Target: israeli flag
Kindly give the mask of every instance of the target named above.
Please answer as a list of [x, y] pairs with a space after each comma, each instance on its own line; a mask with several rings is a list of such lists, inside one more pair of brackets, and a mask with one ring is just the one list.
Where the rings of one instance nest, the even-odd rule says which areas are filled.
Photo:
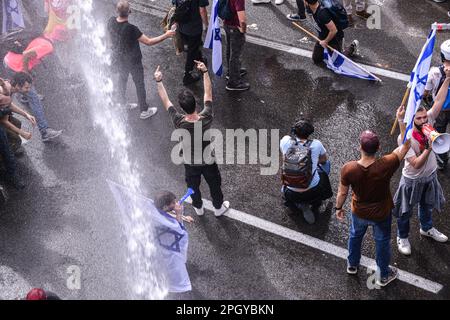
[[328, 50], [329, 49], [324, 49], [324, 61], [329, 69], [333, 70], [335, 73], [351, 77], [375, 81], [382, 81], [380, 79], [341, 53], [336, 50], [335, 49], [331, 55]]
[[413, 128], [414, 118], [416, 112], [421, 103], [427, 80], [432, 58], [435, 43], [436, 33], [436, 29], [432, 29], [430, 33], [412, 72], [408, 86], [410, 87], [410, 93], [406, 110], [404, 122], [406, 123], [406, 132], [403, 143], [404, 142], [411, 137], [411, 129]]
[[212, 65], [213, 71], [217, 76], [221, 76], [223, 72], [222, 61], [222, 38], [219, 19], [218, 12], [219, 7], [218, 4], [218, 0], [214, 0], [211, 14], [209, 26], [207, 32], [205, 39], [204, 47], [207, 48], [212, 49]]
[[186, 267], [188, 244], [188, 234], [182, 222], [181, 223], [175, 218], [163, 211], [159, 211], [154, 205], [152, 200], [134, 192], [124, 186], [118, 184], [108, 180], [108, 184], [122, 215], [131, 219], [136, 213], [136, 208], [143, 212], [150, 221], [149, 225], [154, 229], [150, 232], [154, 237], [155, 245], [159, 247], [158, 256], [162, 261], [160, 261], [166, 272], [166, 277], [168, 284], [168, 292], [184, 292], [192, 290], [191, 284]]
[[4, 34], [8, 33], [13, 30], [19, 28], [25, 28], [25, 25], [20, 4], [20, 0], [3, 0], [2, 6], [3, 16], [2, 33]]

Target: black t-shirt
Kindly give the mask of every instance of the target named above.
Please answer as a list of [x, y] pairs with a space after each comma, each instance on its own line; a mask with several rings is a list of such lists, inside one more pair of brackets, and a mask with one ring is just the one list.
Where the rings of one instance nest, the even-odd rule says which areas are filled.
[[[195, 122], [189, 122], [185, 120], [185, 115], [180, 113], [172, 106], [169, 107], [168, 111], [175, 128], [176, 129], [186, 129], [190, 135], [190, 146], [186, 145], [186, 140], [182, 138], [182, 152], [185, 164], [196, 165], [200, 165], [205, 164], [205, 160], [203, 157], [203, 151], [211, 142], [210, 138], [205, 135], [206, 131], [211, 128], [213, 118], [212, 101], [206, 101], [203, 110], [199, 114], [200, 119]], [[201, 125], [201, 130], [197, 132], [202, 134], [198, 137], [195, 136], [195, 125]], [[195, 155], [197, 151], [197, 154], [202, 156], [202, 159], [196, 159]], [[195, 144], [196, 139], [202, 142], [200, 146], [200, 143]], [[190, 148], [190, 160], [188, 157], [189, 146]], [[204, 138], [207, 141], [203, 141]]]
[[140, 48], [140, 44], [138, 40], [143, 34], [139, 29], [139, 28], [127, 22], [117, 22], [116, 18], [112, 17], [108, 22], [108, 29], [112, 43], [113, 59], [115, 62], [123, 64], [136, 64], [142, 62], [142, 53]]
[[[329, 10], [320, 6], [317, 10], [313, 15], [313, 16], [315, 23], [315, 27], [319, 34], [319, 39], [321, 40], [325, 40], [329, 33], [328, 27], [327, 29], [326, 25], [331, 21], [333, 21], [333, 16]], [[343, 39], [344, 35], [343, 31], [339, 29], [339, 28], [335, 21], [335, 23], [337, 28], [338, 28], [338, 31], [335, 37], [337, 39]]]
[[[190, 36], [195, 36], [201, 34], [203, 30], [203, 25], [199, 10], [200, 7], [207, 7], [209, 4], [208, 0], [191, 0], [190, 13], [189, 15], [190, 17], [189, 21], [184, 23], [179, 23], [179, 29], [180, 33]], [[178, 5], [178, 0], [175, 0], [175, 4]]]

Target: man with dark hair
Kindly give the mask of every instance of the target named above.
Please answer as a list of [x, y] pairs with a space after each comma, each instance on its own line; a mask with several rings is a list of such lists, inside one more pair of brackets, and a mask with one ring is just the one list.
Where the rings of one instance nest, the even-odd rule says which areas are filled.
[[323, 62], [324, 58], [324, 50], [328, 45], [349, 57], [353, 56], [357, 50], [358, 45], [358, 41], [354, 40], [349, 47], [343, 50], [344, 32], [342, 28], [337, 21], [333, 20], [334, 15], [330, 11], [328, 8], [323, 7], [318, 0], [305, 0], [305, 5], [310, 9], [313, 14], [313, 18], [315, 22], [315, 27], [318, 33], [318, 37], [321, 41], [316, 42], [313, 52], [312, 59], [315, 64], [319, 64]]
[[207, 7], [209, 4], [208, 0], [172, 0], [173, 4], [177, 7], [187, 1], [190, 1], [189, 10], [186, 14], [186, 18], [181, 21], [175, 20], [185, 46], [187, 46], [187, 54], [185, 66], [185, 73], [183, 79], [183, 84], [188, 85], [201, 79], [200, 75], [192, 74], [195, 64], [194, 60], [205, 62], [202, 53], [202, 40], [203, 26], [208, 26], [208, 18]]
[[[376, 245], [376, 260], [378, 268], [378, 276], [376, 281], [379, 286], [385, 286], [398, 277], [398, 272], [396, 268], [389, 267], [391, 252], [390, 244], [391, 236], [391, 210], [393, 206], [392, 196], [390, 190], [390, 180], [402, 161], [409, 148], [410, 143], [409, 139], [403, 146], [396, 148], [392, 153], [377, 159], [376, 154], [380, 146], [379, 138], [373, 131], [367, 130], [361, 133], [359, 140], [361, 158], [357, 161], [349, 161], [341, 168], [341, 176], [335, 209], [337, 220], [345, 222], [345, 212], [343, 208], [350, 186], [353, 192], [351, 209], [352, 209], [349, 241], [348, 246], [349, 254], [347, 264], [347, 273], [352, 275], [357, 274], [361, 256], [361, 247], [363, 238], [369, 226], [373, 226], [374, 237]], [[401, 106], [397, 112], [397, 117], [400, 121]]]
[[129, 16], [131, 10], [128, 1], [122, 0], [118, 2], [116, 7], [118, 16], [110, 18], [107, 29], [108, 29], [112, 43], [112, 62], [114, 67], [119, 73], [119, 78], [118, 93], [121, 105], [126, 105], [126, 88], [129, 75], [131, 75], [135, 84], [138, 101], [141, 113], [140, 116], [141, 119], [146, 119], [152, 116], [157, 112], [157, 108], [150, 108], [147, 103], [146, 98], [146, 92], [144, 78], [144, 70], [142, 62], [142, 53], [140, 47], [140, 43], [150, 46], [157, 44], [174, 35], [175, 31], [169, 30], [164, 34], [154, 38], [150, 38], [141, 32], [138, 27], [128, 22]]
[[[405, 157], [405, 162], [400, 183], [394, 198], [395, 207], [393, 213], [397, 220], [398, 233], [397, 234], [397, 245], [399, 252], [405, 255], [411, 255], [411, 246], [408, 239], [410, 228], [410, 220], [412, 216], [413, 209], [418, 205], [418, 213], [420, 224], [420, 234], [431, 238], [439, 242], [444, 242], [448, 241], [448, 237], [433, 227], [432, 214], [434, 209], [441, 213], [445, 200], [442, 188], [439, 182], [437, 174], [437, 163], [436, 156], [431, 147], [432, 145], [431, 137], [427, 137], [422, 131], [422, 127], [427, 124], [432, 126], [439, 115], [443, 105], [447, 97], [450, 81], [450, 68], [446, 67], [444, 70], [446, 77], [439, 90], [434, 100], [432, 108], [428, 111], [421, 105], [416, 112], [414, 118], [414, 125], [412, 129], [411, 147]], [[399, 142], [403, 138], [399, 136]]]
[[[186, 181], [188, 187], [193, 189], [194, 193], [191, 197], [193, 206], [196, 213], [200, 216], [204, 214], [203, 203], [200, 190], [201, 177], [204, 177], [209, 187], [213, 203], [215, 216], [218, 217], [222, 215], [228, 210], [230, 205], [228, 201], [223, 201], [223, 194], [221, 188], [221, 177], [219, 169], [214, 159], [204, 159], [204, 150], [209, 146], [211, 141], [205, 139], [204, 134], [211, 126], [213, 120], [212, 101], [212, 84], [206, 67], [204, 63], [196, 60], [197, 68], [203, 75], [204, 87], [204, 109], [198, 114], [196, 110], [196, 101], [191, 91], [185, 90], [179, 94], [179, 104], [185, 114], [177, 112], [169, 98], [162, 82], [162, 75], [159, 65], [154, 75], [158, 86], [158, 92], [165, 108], [168, 112], [176, 129], [181, 129], [189, 133], [189, 139], [182, 139], [183, 150], [182, 148], [185, 169]], [[196, 143], [196, 141], [201, 141], [201, 143]]]
[[26, 97], [28, 106], [31, 110], [36, 119], [36, 120], [41, 136], [43, 142], [47, 142], [61, 135], [63, 130], [55, 130], [49, 127], [44, 113], [44, 109], [38, 95], [32, 85], [33, 83], [33, 79], [30, 74], [23, 72], [16, 72], [13, 76], [10, 82], [10, 94], [20, 93]]
[[[318, 212], [323, 200], [329, 199], [332, 195], [331, 185], [328, 176], [330, 172], [330, 164], [328, 160], [325, 148], [319, 140], [309, 138], [314, 132], [314, 128], [310, 120], [303, 118], [295, 123], [292, 129], [293, 136], [287, 135], [282, 138], [280, 142], [280, 149], [284, 159], [283, 167], [282, 171], [283, 191], [287, 206], [301, 209], [304, 217], [308, 224], [314, 224], [315, 218], [314, 212]], [[297, 158], [295, 157], [303, 151], [306, 156]], [[307, 172], [302, 172], [303, 166]]]

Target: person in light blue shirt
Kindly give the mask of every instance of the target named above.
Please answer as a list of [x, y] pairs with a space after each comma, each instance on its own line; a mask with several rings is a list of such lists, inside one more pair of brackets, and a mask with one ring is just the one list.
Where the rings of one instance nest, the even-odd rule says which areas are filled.
[[311, 175], [308, 179], [309, 183], [303, 188], [292, 185], [292, 179], [284, 179], [285, 168], [282, 174], [283, 186], [282, 191], [286, 200], [285, 204], [294, 209], [301, 209], [305, 220], [310, 224], [315, 223], [315, 216], [314, 212], [317, 212], [323, 201], [330, 198], [333, 194], [328, 176], [330, 172], [330, 163], [327, 156], [326, 150], [320, 140], [308, 138], [314, 133], [314, 128], [310, 120], [302, 118], [293, 125], [292, 132], [292, 136], [288, 135], [284, 136], [280, 142], [280, 150], [284, 157], [288, 152], [289, 148], [297, 142], [301, 148], [309, 148], [311, 154], [310, 158], [311, 162]]

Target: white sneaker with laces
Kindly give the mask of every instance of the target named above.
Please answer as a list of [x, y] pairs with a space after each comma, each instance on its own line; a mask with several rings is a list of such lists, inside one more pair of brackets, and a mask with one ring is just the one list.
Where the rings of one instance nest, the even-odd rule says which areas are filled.
[[226, 213], [229, 210], [230, 206], [230, 202], [228, 201], [224, 201], [221, 208], [219, 209], [214, 209], [214, 213], [216, 217], [219, 217]]
[[258, 4], [269, 3], [272, 1], [270, 0], [252, 0], [253, 5], [254, 4]]
[[157, 113], [157, 108], [153, 107], [154, 108], [148, 108], [148, 110], [146, 111], [142, 111], [140, 115], [140, 119], [145, 119], [149, 118], [155, 114]]
[[410, 255], [411, 253], [411, 246], [409, 241], [408, 238], [403, 239], [398, 237], [397, 238], [397, 246], [400, 253], [404, 255]]
[[431, 228], [431, 229], [427, 231], [422, 231], [424, 230], [420, 229], [420, 233], [421, 235], [433, 238], [435, 241], [442, 242], [446, 242], [448, 241], [448, 237], [443, 234], [436, 229], [435, 228]]
[[204, 208], [203, 206], [200, 208], [193, 207], [194, 209], [194, 210], [198, 216], [203, 216], [204, 214]]

